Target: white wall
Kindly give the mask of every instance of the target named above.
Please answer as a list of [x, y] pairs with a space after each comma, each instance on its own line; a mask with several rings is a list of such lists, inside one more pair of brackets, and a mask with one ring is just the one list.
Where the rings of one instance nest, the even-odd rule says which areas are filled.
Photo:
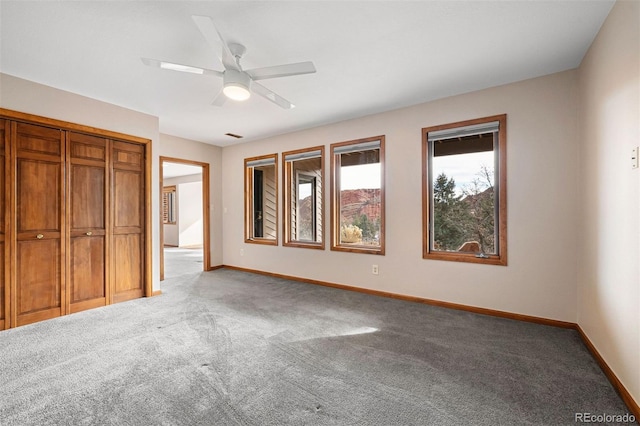
[[163, 180], [163, 186], [176, 186], [176, 196], [175, 217], [176, 223], [172, 224], [164, 224], [164, 245], [180, 247], [202, 245], [203, 241], [202, 200], [202, 174], [193, 174], [195, 175], [182, 176]]
[[[562, 73], [449, 98], [407, 108], [225, 148], [223, 152], [224, 264], [366, 288], [572, 322], [576, 319], [576, 278], [577, 204], [576, 71]], [[386, 134], [386, 256], [381, 256], [277, 246], [269, 246], [243, 243], [243, 158], [324, 144], [328, 153], [330, 143]], [[507, 267], [429, 260], [422, 259], [421, 242], [421, 128], [502, 113], [507, 113], [508, 203], [508, 241], [509, 263]], [[371, 275], [372, 264], [379, 264], [380, 275]], [[279, 219], [281, 227], [282, 203], [279, 199]], [[328, 183], [329, 164], [327, 160], [325, 179]], [[324, 216], [329, 218], [329, 207], [327, 202]], [[279, 172], [279, 189], [284, 186]]]
[[200, 162], [209, 164], [210, 177], [209, 181], [210, 189], [210, 229], [211, 253], [210, 260], [212, 266], [221, 265], [223, 260], [222, 249], [222, 213], [221, 209], [222, 185], [222, 148], [165, 134], [160, 134], [160, 144], [158, 150], [160, 156]]
[[[159, 142], [159, 121], [157, 117], [152, 116], [54, 88], [5, 74], [0, 74], [0, 107], [17, 111], [70, 122], [140, 137], [152, 140], [151, 152], [152, 156], [152, 182], [159, 182], [159, 162], [156, 148]], [[159, 289], [159, 246], [155, 243], [159, 234], [159, 202], [160, 198], [158, 185], [152, 183], [152, 222], [153, 260], [152, 281], [154, 290]]]
[[580, 115], [580, 223], [578, 291], [578, 323], [611, 368], [636, 401], [640, 402], [640, 205], [640, 170], [631, 168], [631, 149], [640, 145], [640, 1], [617, 1], [582, 63], [579, 71]]
[[163, 186], [176, 186], [176, 224], [164, 224], [164, 240], [165, 244], [182, 247], [201, 246], [203, 243], [203, 220], [202, 213], [203, 209], [202, 188], [202, 174], [190, 175], [167, 179], [163, 181]]
[[178, 203], [179, 201], [179, 247], [190, 247], [202, 245], [203, 241], [202, 236], [203, 231], [202, 212], [202, 186], [201, 182], [179, 184]]

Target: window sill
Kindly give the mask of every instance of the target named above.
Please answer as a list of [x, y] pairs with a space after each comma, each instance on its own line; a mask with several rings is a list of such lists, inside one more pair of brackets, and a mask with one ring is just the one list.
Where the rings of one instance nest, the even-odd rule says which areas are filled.
[[245, 243], [257, 244], [266, 245], [276, 245], [277, 247], [278, 243], [277, 240], [273, 239], [261, 239], [257, 238], [255, 239], [245, 239]]
[[370, 247], [361, 245], [353, 244], [345, 244], [341, 245], [332, 246], [331, 249], [333, 251], [339, 251], [346, 252], [359, 253], [379, 255], [385, 255], [383, 247]]
[[486, 257], [480, 257], [474, 253], [458, 253], [436, 252], [427, 252], [423, 254], [423, 259], [439, 260], [459, 262], [483, 264], [505, 266], [507, 266], [507, 261], [506, 256], [492, 255], [486, 255]]
[[283, 246], [292, 247], [302, 248], [315, 249], [324, 250], [324, 243], [305, 242], [297, 241], [289, 241], [291, 242], [287, 242], [283, 243]]

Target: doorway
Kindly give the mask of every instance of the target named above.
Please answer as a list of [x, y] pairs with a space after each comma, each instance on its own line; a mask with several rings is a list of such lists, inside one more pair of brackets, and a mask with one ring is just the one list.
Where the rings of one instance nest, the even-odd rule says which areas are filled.
[[[206, 271], [210, 270], [209, 179], [209, 164], [195, 161], [169, 157], [160, 157], [161, 222], [160, 227], [160, 279], [165, 280], [165, 267], [173, 268], [192, 267], [194, 263], [182, 263], [173, 261], [177, 256], [184, 261], [197, 262], [202, 265], [199, 270]], [[171, 259], [169, 263], [165, 263], [166, 258]], [[178, 275], [172, 271], [170, 275]]]

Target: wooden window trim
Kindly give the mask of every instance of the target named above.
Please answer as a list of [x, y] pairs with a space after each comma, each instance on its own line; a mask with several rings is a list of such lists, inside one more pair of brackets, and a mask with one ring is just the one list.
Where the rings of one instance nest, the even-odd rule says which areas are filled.
[[[330, 250], [335, 251], [380, 255], [385, 255], [385, 212], [386, 208], [385, 199], [385, 135], [372, 137], [330, 144], [330, 153], [331, 157], [330, 168], [331, 181], [330, 188], [330, 211], [331, 233], [331, 241]], [[340, 238], [340, 206], [339, 197], [340, 179], [338, 171], [339, 167], [336, 158], [335, 149], [341, 147], [375, 141], [380, 141], [379, 156], [381, 180], [380, 193], [381, 212], [380, 221], [380, 245], [374, 248], [363, 245], [351, 245], [347, 246], [339, 244]]]
[[[264, 245], [278, 245], [278, 224], [279, 220], [278, 215], [278, 154], [270, 154], [266, 155], [246, 158], [244, 160], [244, 185], [245, 199], [244, 206], [245, 228], [245, 243], [259, 244]], [[252, 213], [253, 207], [253, 178], [250, 172], [254, 169], [247, 164], [259, 160], [266, 160], [273, 159], [275, 169], [274, 174], [275, 196], [275, 222], [276, 230], [274, 238], [253, 237], [253, 217]]]
[[[423, 230], [423, 258], [428, 259], [485, 264], [507, 266], [507, 163], [506, 158], [507, 114], [498, 115], [435, 126], [422, 128], [422, 190], [423, 210], [422, 214]], [[428, 166], [429, 162], [428, 133], [435, 131], [486, 123], [493, 121], [499, 121], [498, 142], [498, 192], [499, 196], [498, 217], [498, 253], [484, 257], [479, 257], [473, 253], [458, 253], [435, 251], [430, 250], [430, 189], [428, 183], [429, 171]]]
[[[167, 186], [163, 187], [162, 194], [163, 199], [162, 200], [162, 206], [163, 206], [162, 210], [163, 224], [168, 225], [174, 225], [177, 223], [175, 219], [176, 212], [175, 211], [175, 203], [176, 189], [177, 189], [175, 185], [171, 186]], [[172, 207], [167, 200], [167, 206], [165, 206], [165, 195], [170, 193], [174, 193], [174, 203]], [[173, 213], [169, 214], [165, 209], [173, 207]], [[172, 216], [174, 220], [172, 221], [168, 220]], [[166, 216], [166, 221], [165, 219]]]
[[[282, 153], [283, 175], [284, 188], [283, 195], [284, 215], [283, 246], [323, 250], [325, 249], [325, 237], [326, 221], [323, 214], [321, 237], [321, 242], [301, 241], [292, 239], [291, 232], [291, 211], [292, 207], [291, 192], [291, 186], [294, 182], [296, 178], [293, 174], [291, 161], [285, 161], [285, 157], [296, 154], [301, 154], [307, 152], [320, 151], [320, 168], [321, 172], [320, 176], [322, 183], [320, 190], [320, 198], [324, 200], [326, 182], [324, 170], [325, 169], [324, 146], [317, 146], [285, 152]], [[324, 213], [324, 206], [322, 210]]]

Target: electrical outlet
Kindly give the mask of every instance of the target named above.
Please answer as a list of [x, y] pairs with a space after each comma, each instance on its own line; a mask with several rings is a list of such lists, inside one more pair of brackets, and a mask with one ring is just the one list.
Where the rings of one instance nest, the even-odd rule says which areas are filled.
[[240, 256], [244, 256], [244, 249], [240, 249]]
[[638, 147], [634, 147], [636, 148], [632, 149], [632, 157], [631, 155], [632, 163], [632, 169], [637, 169], [639, 166], [639, 149]]
[[377, 275], [379, 274], [379, 270], [378, 265], [374, 265], [376, 264], [372, 265], [372, 274]]

